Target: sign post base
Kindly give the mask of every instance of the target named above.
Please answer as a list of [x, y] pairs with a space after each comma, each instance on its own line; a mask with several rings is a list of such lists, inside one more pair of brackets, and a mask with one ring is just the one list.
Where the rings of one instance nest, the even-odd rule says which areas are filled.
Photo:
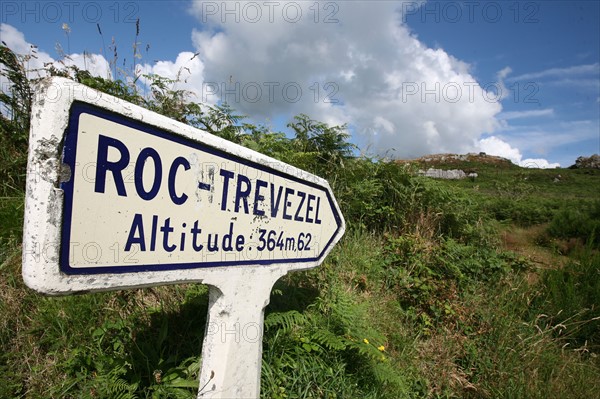
[[209, 307], [202, 352], [202, 363], [199, 381], [198, 399], [211, 398], [250, 398], [255, 399], [260, 396], [260, 384], [264, 311], [269, 302], [271, 290], [275, 282], [287, 272], [284, 268], [240, 269], [240, 273], [221, 281], [205, 281], [209, 286]]

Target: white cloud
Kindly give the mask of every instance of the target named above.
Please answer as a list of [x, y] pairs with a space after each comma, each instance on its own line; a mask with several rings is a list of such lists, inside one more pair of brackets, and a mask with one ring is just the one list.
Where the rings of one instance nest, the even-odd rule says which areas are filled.
[[[23, 57], [24, 67], [28, 78], [33, 79], [45, 77], [47, 74], [46, 69], [49, 64], [59, 69], [69, 66], [75, 66], [80, 69], [89, 71], [92, 75], [99, 76], [106, 78], [111, 78], [110, 65], [102, 55], [86, 53], [80, 54], [76, 53], [68, 54], [61, 60], [56, 60], [47, 53], [40, 50], [26, 40], [24, 34], [12, 26], [7, 24], [2, 23], [0, 26], [0, 36], [3, 42], [16, 54]], [[0, 76], [0, 88], [4, 91], [8, 93], [12, 83], [4, 76]], [[6, 116], [10, 111], [4, 107], [0, 110]]]
[[377, 116], [374, 120], [374, 126], [378, 131], [382, 131], [388, 134], [393, 134], [395, 130], [395, 128], [394, 124], [387, 119], [381, 116]]
[[552, 163], [546, 160], [547, 159], [537, 158], [529, 158], [523, 160], [518, 164], [521, 166], [526, 168], [530, 168], [551, 169], [558, 168], [560, 167], [560, 163]]
[[571, 88], [583, 89], [596, 90], [596, 91], [600, 89], [600, 74], [598, 77], [584, 78], [567, 78], [552, 80], [544, 83], [546, 84], [556, 86]]
[[[301, 112], [329, 123], [349, 123], [356, 134], [355, 139], [382, 155], [395, 148], [394, 156], [409, 157], [435, 152], [466, 152], [474, 149], [482, 133], [491, 133], [500, 126], [495, 116], [503, 109], [494, 95], [483, 91], [469, 71], [469, 65], [453, 57], [442, 49], [431, 49], [422, 44], [401, 21], [402, 3], [385, 1], [363, 2], [335, 2], [335, 8], [325, 10], [321, 7], [318, 19], [312, 2], [277, 2], [270, 21], [269, 9], [262, 7], [262, 19], [252, 22], [243, 8], [249, 3], [239, 2], [239, 22], [235, 21], [235, 11], [231, 14], [224, 13], [222, 3], [193, 2], [192, 11], [203, 25], [192, 33], [192, 38], [203, 64], [205, 85], [218, 88], [218, 94], [204, 90], [205, 100], [224, 99], [241, 112], [259, 119], [280, 116], [288, 118]], [[292, 5], [302, 7], [301, 18], [292, 23]], [[336, 23], [324, 23], [323, 19], [335, 10]], [[281, 12], [289, 5], [287, 16]], [[236, 10], [233, 4], [228, 10]]]
[[60, 60], [56, 60], [47, 53], [36, 48], [37, 47], [26, 41], [24, 34], [11, 25], [3, 23], [0, 26], [0, 35], [7, 46], [17, 54], [27, 56], [25, 67], [30, 78], [36, 78], [45, 76], [44, 69], [46, 65], [51, 64], [58, 68], [65, 66], [75, 66], [81, 69], [87, 70], [94, 75], [108, 78], [111, 76], [109, 63], [102, 55], [87, 53], [81, 54], [75, 53], [66, 55], [64, 59]]
[[520, 80], [527, 80], [554, 77], [562, 78], [588, 74], [597, 75], [600, 73], [600, 66], [599, 62], [594, 64], [590, 64], [580, 65], [562, 68], [552, 68], [537, 72], [523, 74], [510, 79], [515, 81]]
[[506, 140], [510, 140], [511, 145], [527, 153], [542, 154], [548, 153], [553, 149], [572, 148], [578, 143], [593, 140], [598, 140], [599, 136], [600, 126], [598, 121], [590, 120], [578, 120], [574, 121], [550, 121], [549, 123], [535, 126], [514, 126], [507, 129], [503, 129], [498, 132], [497, 137], [502, 137], [506, 134]]
[[505, 141], [495, 136], [492, 136], [479, 140], [479, 149], [487, 154], [503, 157], [520, 166], [532, 168], [553, 168], [560, 167], [560, 163], [551, 163], [544, 159], [535, 159], [531, 158], [523, 159], [521, 152], [518, 148], [513, 147]]
[[507, 76], [512, 72], [511, 68], [508, 66], [497, 72], [498, 87], [498, 91], [500, 99], [502, 100], [508, 97], [509, 95], [509, 91], [504, 82]]
[[554, 115], [554, 111], [551, 107], [547, 109], [536, 110], [522, 111], [517, 111], [503, 112], [497, 116], [504, 120], [517, 119], [535, 117], [546, 116], [550, 116]]
[[38, 72], [45, 66], [43, 65], [55, 61], [49, 55], [26, 41], [23, 33], [12, 26], [4, 23], [0, 24], [0, 36], [7, 46], [17, 54], [27, 56], [29, 57], [25, 66], [28, 71], [28, 75], [30, 78], [39, 77], [41, 72]]
[[600, 63], [594, 63], [561, 68], [552, 68], [537, 72], [523, 74], [509, 79], [512, 81], [526, 81], [539, 83], [543, 83], [544, 85], [557, 86], [562, 88], [566, 87], [570, 89], [589, 90], [597, 92], [600, 87]]
[[[10, 25], [3, 23], [0, 26], [0, 37], [5, 44], [17, 54], [25, 56], [27, 59], [25, 65], [28, 78], [36, 78], [44, 75], [43, 69], [45, 64], [54, 61], [47, 53], [40, 51], [34, 46], [26, 41], [23, 33]], [[11, 87], [11, 83], [4, 75], [0, 75], [0, 89], [4, 92], [9, 92], [9, 88]], [[10, 111], [6, 106], [1, 106], [0, 111], [1, 115], [9, 116]], [[0, 66], [3, 70], [5, 66]]]
[[[175, 62], [167, 61], [157, 61], [154, 65], [144, 64], [139, 67], [140, 74], [154, 74], [177, 81], [179, 82], [174, 85], [173, 89], [181, 89], [191, 91], [196, 97], [196, 101], [201, 102], [204, 79], [203, 73], [204, 69], [204, 65], [196, 53], [189, 52], [180, 52]], [[148, 83], [146, 79], [142, 78], [142, 82]]]
[[522, 158], [520, 151], [516, 148], [511, 147], [508, 143], [500, 139], [495, 136], [490, 136], [479, 141], [480, 150], [488, 154], [503, 157], [510, 160], [515, 164], [519, 164]]
[[66, 66], [75, 66], [80, 69], [89, 71], [92, 75], [110, 79], [112, 76], [109, 63], [102, 55], [86, 53], [82, 54], [75, 53], [69, 55], [59, 63], [57, 62], [53, 62], [58, 67], [60, 63]]

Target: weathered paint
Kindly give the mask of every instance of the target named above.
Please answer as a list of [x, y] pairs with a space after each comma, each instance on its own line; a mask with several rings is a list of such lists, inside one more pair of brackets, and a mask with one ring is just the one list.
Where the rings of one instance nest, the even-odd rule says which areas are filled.
[[233, 278], [211, 285], [209, 293], [209, 308], [202, 351], [202, 366], [200, 376], [198, 398], [260, 398], [260, 375], [262, 356], [262, 347], [264, 308], [268, 305], [271, 289], [276, 280], [287, 273], [284, 268], [262, 268], [260, 269], [245, 269]]

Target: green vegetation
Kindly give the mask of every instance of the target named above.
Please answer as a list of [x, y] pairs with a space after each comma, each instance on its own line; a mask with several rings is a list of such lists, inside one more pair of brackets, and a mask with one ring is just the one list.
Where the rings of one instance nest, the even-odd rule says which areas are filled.
[[[269, 398], [596, 398], [600, 387], [600, 262], [598, 243], [600, 175], [597, 171], [524, 169], [508, 164], [473, 163], [459, 167], [475, 169], [480, 176], [474, 181], [437, 181], [415, 176], [415, 166], [355, 156], [345, 126], [329, 126], [301, 114], [290, 121], [288, 134], [249, 124], [226, 104], [214, 107], [191, 102], [189, 93], [175, 88], [176, 81], [148, 75], [149, 91], [145, 96], [134, 84], [94, 77], [73, 67], [49, 72], [62, 75], [328, 178], [350, 229], [320, 268], [288, 275], [275, 285], [265, 319], [261, 396]], [[0, 398], [195, 398], [208, 298], [206, 286], [193, 284], [55, 298], [42, 297], [24, 286], [20, 274], [24, 182], [31, 91], [23, 67], [25, 59], [1, 46], [2, 72], [13, 85], [2, 96], [0, 177]]]

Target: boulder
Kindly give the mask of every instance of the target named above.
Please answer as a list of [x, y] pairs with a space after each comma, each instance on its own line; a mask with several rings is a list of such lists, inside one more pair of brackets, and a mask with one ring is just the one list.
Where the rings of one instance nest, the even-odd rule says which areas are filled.
[[463, 179], [467, 177], [467, 175], [464, 171], [460, 170], [443, 170], [439, 169], [429, 168], [427, 171], [419, 170], [418, 174], [423, 176], [440, 179], [449, 179], [453, 180], [458, 179]]
[[575, 163], [574, 167], [578, 169], [600, 169], [600, 155], [596, 154], [586, 157], [582, 156], [578, 157]]

